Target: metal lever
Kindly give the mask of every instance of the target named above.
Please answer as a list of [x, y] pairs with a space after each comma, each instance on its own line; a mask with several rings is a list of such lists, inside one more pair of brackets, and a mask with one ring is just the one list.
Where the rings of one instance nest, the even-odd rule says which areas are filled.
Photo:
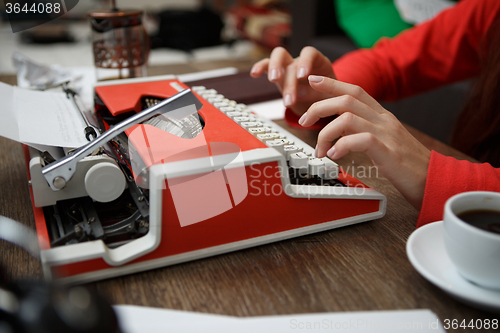
[[117, 124], [93, 140], [78, 149], [71, 154], [42, 168], [42, 173], [52, 190], [57, 191], [64, 187], [74, 174], [78, 161], [91, 154], [92, 152], [132, 126], [139, 124], [154, 116], [176, 110], [183, 107], [194, 104], [197, 110], [202, 109], [202, 103], [196, 97], [190, 89], [186, 89], [173, 96], [141, 112], [136, 114]]

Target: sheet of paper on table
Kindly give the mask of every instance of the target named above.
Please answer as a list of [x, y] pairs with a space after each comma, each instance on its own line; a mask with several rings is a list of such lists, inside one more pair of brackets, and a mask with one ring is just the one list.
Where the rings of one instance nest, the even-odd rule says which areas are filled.
[[429, 310], [422, 309], [414, 310], [322, 313], [271, 316], [247, 317], [237, 317], [164, 309], [125, 305], [118, 305], [113, 307], [117, 314], [123, 333], [137, 333], [141, 332], [156, 333], [164, 332], [175, 333], [203, 332], [208, 333], [256, 333], [279, 333], [303, 331], [321, 331], [330, 332], [334, 331], [351, 332], [385, 333], [408, 332], [428, 332], [441, 333], [445, 331], [437, 316]]
[[279, 119], [283, 119], [285, 112], [285, 107], [282, 99], [273, 100], [259, 103], [252, 104], [247, 107], [258, 115], [266, 118], [274, 120]]

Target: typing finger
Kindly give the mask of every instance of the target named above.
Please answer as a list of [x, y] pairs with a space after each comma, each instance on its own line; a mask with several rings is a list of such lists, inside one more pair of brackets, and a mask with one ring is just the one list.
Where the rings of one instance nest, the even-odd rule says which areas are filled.
[[378, 161], [382, 161], [388, 157], [390, 153], [389, 150], [378, 137], [371, 133], [364, 132], [362, 133], [355, 134], [342, 137], [336, 142], [334, 146], [330, 148], [327, 154], [331, 159], [338, 159], [345, 155], [351, 151], [356, 152], [364, 152], [377, 164]]
[[348, 95], [352, 96], [371, 107], [375, 110], [380, 113], [386, 112], [378, 102], [374, 99], [360, 87], [355, 85], [350, 84], [323, 76], [318, 76], [312, 75], [308, 77], [311, 87], [315, 90], [335, 96]]
[[296, 69], [293, 63], [286, 67], [286, 70], [284, 74], [282, 89], [283, 102], [286, 107], [290, 107], [294, 105], [297, 100], [297, 88]]
[[270, 59], [268, 58], [264, 58], [266, 59], [263, 59], [254, 64], [250, 72], [250, 75], [255, 78], [257, 78], [261, 76], [264, 73], [268, 71], [268, 67]]
[[376, 127], [368, 121], [352, 113], [346, 112], [331, 122], [321, 130], [318, 136], [317, 144], [315, 153], [317, 157], [324, 157], [332, 146], [332, 142], [340, 137], [343, 137], [353, 135], [360, 133], [377, 133]]
[[302, 79], [307, 80], [307, 77], [311, 74], [321, 75], [325, 76], [334, 77], [333, 70], [331, 66], [331, 61], [316, 49], [313, 47], [307, 46], [309, 47], [304, 47], [301, 51], [299, 58], [297, 58], [297, 79], [301, 80]]
[[290, 54], [282, 47], [276, 47], [271, 53], [271, 55], [268, 67], [268, 77], [269, 81], [274, 82], [280, 82], [283, 80], [283, 76], [286, 67], [294, 61]]
[[300, 119], [299, 124], [305, 127], [309, 127], [318, 121], [319, 119], [334, 115], [340, 115], [346, 112], [352, 113], [369, 121], [375, 121], [379, 114], [370, 107], [357, 99], [349, 95], [343, 95], [341, 96], [331, 98], [314, 103]]

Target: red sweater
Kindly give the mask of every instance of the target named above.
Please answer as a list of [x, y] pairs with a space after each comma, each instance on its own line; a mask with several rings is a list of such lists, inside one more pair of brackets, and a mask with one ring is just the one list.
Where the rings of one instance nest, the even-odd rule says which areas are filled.
[[[480, 72], [479, 53], [480, 43], [495, 19], [500, 18], [500, 0], [462, 0], [455, 6], [441, 13], [434, 19], [403, 32], [393, 39], [383, 38], [371, 49], [362, 49], [349, 53], [333, 63], [333, 69], [339, 80], [359, 85], [372, 96], [378, 100], [394, 100], [420, 93], [448, 84], [476, 76]], [[442, 220], [444, 204], [449, 197], [460, 192], [478, 190], [487, 190], [500, 192], [500, 169], [495, 169], [491, 165], [466, 162], [447, 157], [433, 151], [428, 171], [422, 208], [417, 223], [417, 227], [435, 221]], [[296, 123], [299, 118], [287, 110], [286, 119], [291, 123]]]

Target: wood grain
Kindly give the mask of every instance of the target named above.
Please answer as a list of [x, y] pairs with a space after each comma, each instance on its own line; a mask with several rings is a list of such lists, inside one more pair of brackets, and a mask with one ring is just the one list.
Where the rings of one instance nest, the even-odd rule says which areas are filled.
[[[418, 213], [385, 178], [374, 173], [369, 177], [362, 177], [361, 181], [387, 196], [388, 201], [386, 217], [376, 220], [200, 260], [89, 284], [103, 294], [114, 304], [130, 304], [238, 316], [248, 316], [349, 311], [412, 309], [426, 308], [435, 312], [441, 319], [465, 320], [498, 318], [498, 315], [474, 309], [453, 299], [419, 275], [408, 261], [405, 248], [408, 237], [414, 231]], [[20, 144], [0, 137], [0, 213], [34, 228], [24, 158]], [[7, 279], [42, 278], [40, 262], [18, 248], [0, 240], [2, 262]], [[150, 74], [176, 74], [236, 65], [240, 70], [248, 70], [253, 62], [247, 60], [239, 62], [214, 62], [160, 67], [150, 70]], [[407, 129], [429, 148], [462, 159], [470, 158], [412, 128]], [[351, 153], [338, 161], [342, 168], [357, 171], [371, 166], [371, 161], [362, 153]], [[276, 122], [311, 145], [315, 145], [317, 132], [291, 128], [283, 121]], [[456, 332], [477, 332], [482, 330], [460, 329]], [[10, 78], [0, 77], [5, 82]]]

